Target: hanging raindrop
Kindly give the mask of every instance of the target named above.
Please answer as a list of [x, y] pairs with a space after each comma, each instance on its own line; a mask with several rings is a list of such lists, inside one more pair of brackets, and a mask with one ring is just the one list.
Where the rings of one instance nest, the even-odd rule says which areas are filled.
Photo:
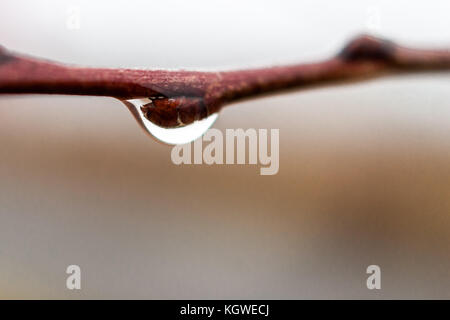
[[216, 120], [218, 116], [218, 113], [213, 114], [206, 118], [199, 120], [187, 125], [173, 128], [166, 128], [158, 126], [147, 119], [142, 112], [141, 107], [153, 102], [148, 98], [143, 99], [132, 99], [123, 101], [135, 118], [141, 127], [154, 138], [165, 143], [174, 145], [190, 143], [203, 135], [212, 125]]

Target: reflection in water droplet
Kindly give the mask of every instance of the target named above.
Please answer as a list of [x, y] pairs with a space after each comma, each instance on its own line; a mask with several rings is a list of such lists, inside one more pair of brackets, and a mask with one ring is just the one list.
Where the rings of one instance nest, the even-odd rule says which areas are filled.
[[218, 114], [216, 113], [202, 120], [196, 121], [191, 124], [182, 127], [172, 128], [164, 128], [156, 125], [144, 117], [140, 107], [151, 102], [149, 98], [144, 99], [132, 99], [123, 101], [136, 119], [140, 126], [152, 136], [161, 141], [168, 144], [183, 144], [192, 142], [203, 135], [211, 126], [216, 121]]

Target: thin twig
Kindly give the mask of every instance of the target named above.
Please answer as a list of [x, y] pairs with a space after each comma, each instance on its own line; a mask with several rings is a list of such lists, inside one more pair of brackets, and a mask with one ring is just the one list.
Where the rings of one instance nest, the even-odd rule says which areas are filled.
[[294, 88], [315, 85], [327, 85], [347, 80], [358, 81], [370, 77], [391, 73], [446, 70], [450, 69], [450, 50], [422, 50], [405, 48], [389, 41], [369, 36], [361, 36], [351, 41], [337, 56], [328, 60], [315, 63], [256, 69], [219, 72], [206, 72], [122, 69], [87, 68], [64, 65], [39, 59], [17, 55], [0, 48], [0, 94], [13, 94], [32, 93], [110, 96], [122, 99], [147, 97], [153, 102], [142, 107], [145, 116], [151, 121], [163, 127], [177, 127], [179, 123], [188, 124], [219, 111], [221, 107], [237, 100]]

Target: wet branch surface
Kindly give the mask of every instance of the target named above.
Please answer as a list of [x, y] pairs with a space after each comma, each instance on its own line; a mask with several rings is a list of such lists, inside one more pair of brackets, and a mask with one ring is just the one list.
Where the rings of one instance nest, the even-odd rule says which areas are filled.
[[14, 54], [0, 47], [0, 94], [59, 94], [109, 96], [120, 99], [149, 98], [152, 102], [141, 108], [146, 118], [158, 125], [169, 128], [188, 124], [217, 112], [224, 106], [239, 100], [289, 89], [302, 88], [321, 85], [330, 85], [346, 81], [359, 81], [373, 77], [397, 73], [450, 70], [450, 49], [432, 50], [425, 50], [406, 48], [384, 39], [364, 35], [351, 40], [334, 58], [314, 63], [254, 69], [218, 72], [211, 72], [117, 69], [79, 67], [60, 64], [40, 59]]

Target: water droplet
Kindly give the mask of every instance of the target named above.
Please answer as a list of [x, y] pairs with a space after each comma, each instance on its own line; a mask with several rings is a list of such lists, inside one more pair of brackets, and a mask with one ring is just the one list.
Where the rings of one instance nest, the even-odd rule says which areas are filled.
[[173, 144], [171, 145], [190, 143], [203, 135], [212, 125], [216, 120], [218, 116], [218, 113], [213, 114], [208, 117], [185, 126], [173, 128], [163, 128], [153, 123], [146, 118], [141, 110], [141, 106], [151, 103], [152, 99], [147, 98], [143, 99], [132, 99], [123, 101], [135, 118], [141, 127], [154, 138], [167, 144]]

